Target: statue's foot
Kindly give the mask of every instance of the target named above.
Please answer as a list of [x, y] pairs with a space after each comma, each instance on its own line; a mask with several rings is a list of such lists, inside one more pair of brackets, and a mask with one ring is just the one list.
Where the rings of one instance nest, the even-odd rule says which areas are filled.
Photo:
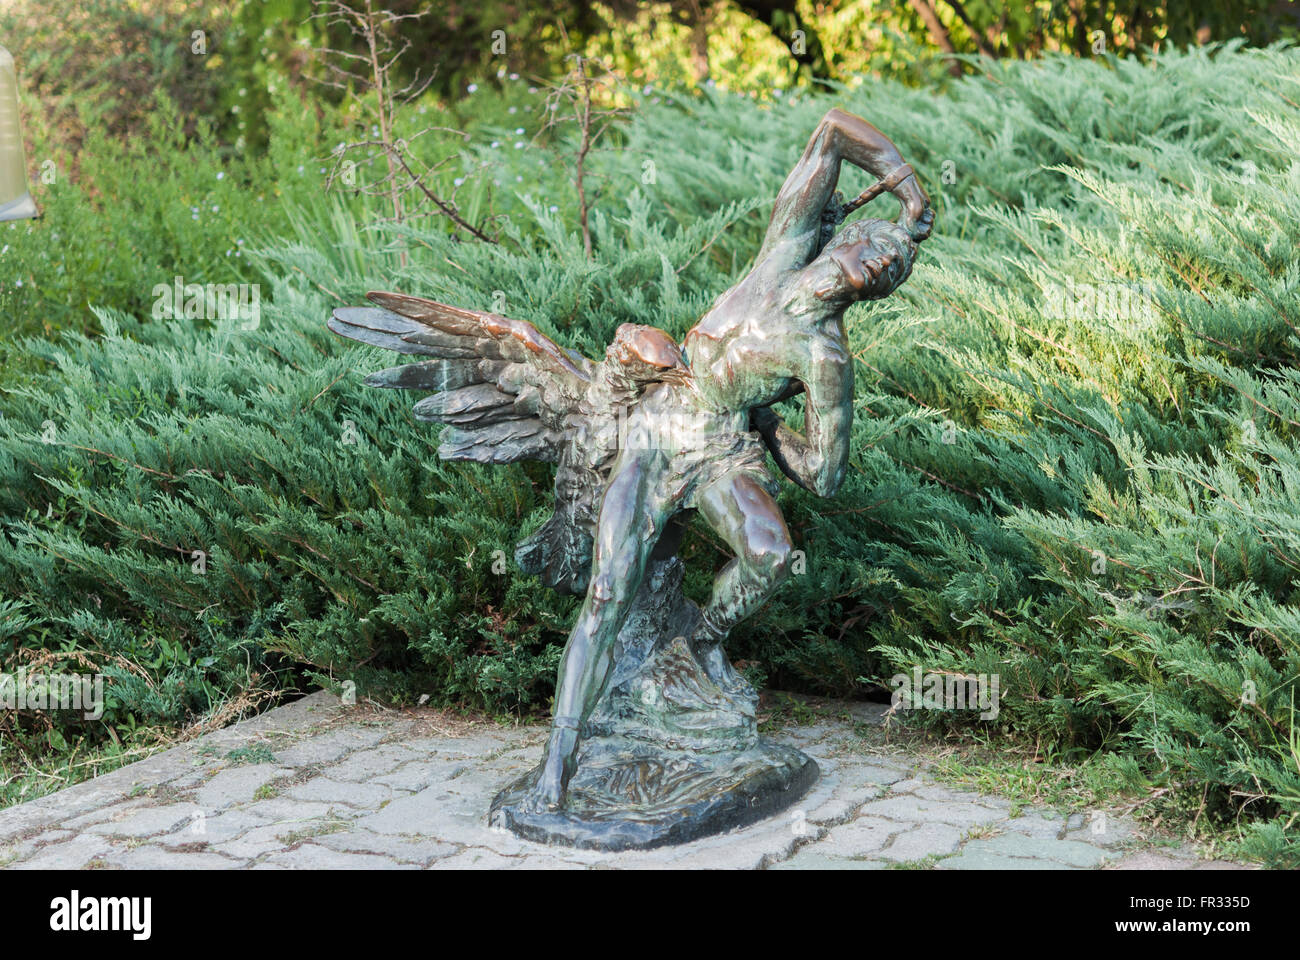
[[552, 730], [547, 746], [545, 757], [537, 781], [525, 803], [532, 813], [558, 810], [562, 807], [569, 782], [576, 768], [576, 756], [578, 744], [578, 730], [568, 727], [555, 726]]

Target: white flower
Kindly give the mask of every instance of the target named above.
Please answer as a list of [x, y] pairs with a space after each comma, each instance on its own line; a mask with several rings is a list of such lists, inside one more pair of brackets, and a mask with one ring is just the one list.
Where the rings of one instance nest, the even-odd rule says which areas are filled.
[[477, 91], [478, 87], [476, 83], [472, 83], [468, 85], [467, 90], [471, 94]]
[[517, 135], [521, 135], [525, 133], [524, 128], [520, 127], [515, 129], [515, 134]]
[[523, 141], [517, 141], [514, 145], [514, 149], [522, 149], [525, 145]]
[[219, 181], [223, 179], [225, 175], [223, 171], [219, 171], [216, 175], [216, 179]]
[[508, 108], [508, 114], [513, 114], [517, 113], [517, 106], [513, 105]]
[[490, 145], [491, 149], [497, 149], [500, 145], [500, 141], [492, 141]]
[[558, 206], [554, 205], [550, 205], [549, 210], [550, 212], [554, 213], [558, 211]]
[[453, 182], [454, 186], [460, 187], [464, 182], [464, 178], [455, 178]]
[[517, 81], [519, 79], [519, 75], [516, 73], [509, 74], [509, 79], [513, 81]]

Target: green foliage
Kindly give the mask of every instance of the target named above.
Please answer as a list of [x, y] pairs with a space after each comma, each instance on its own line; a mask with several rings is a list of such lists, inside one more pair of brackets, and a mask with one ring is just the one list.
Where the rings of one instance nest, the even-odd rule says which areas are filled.
[[149, 118], [145, 137], [121, 141], [93, 128], [87, 135], [75, 174], [69, 170], [67, 154], [53, 159], [54, 183], [36, 185], [34, 193], [45, 217], [43, 224], [21, 221], [0, 225], [4, 251], [0, 256], [0, 310], [13, 319], [7, 337], [65, 329], [94, 329], [90, 304], [113, 304], [134, 313], [147, 316], [154, 302], [152, 287], [179, 274], [194, 282], [224, 281], [231, 271], [244, 277], [253, 272], [242, 260], [245, 246], [258, 240], [263, 230], [277, 225], [276, 213], [264, 214], [266, 196], [277, 191], [264, 158], [232, 164], [217, 150], [210, 131], [201, 127], [191, 149], [177, 113], [164, 104]]
[[146, 131], [158, 91], [177, 106], [193, 134], [199, 117], [212, 117], [222, 99], [221, 86], [233, 79], [229, 71], [217, 71], [223, 61], [194, 53], [193, 31], [202, 30], [207, 38], [225, 34], [230, 17], [223, 7], [194, 0], [150, 0], [128, 3], [117, 0], [82, 0], [74, 4], [53, 4], [35, 0], [11, 0], [0, 12], [0, 39], [15, 58], [24, 86], [39, 97], [44, 109], [37, 114], [62, 144], [80, 145], [87, 131], [96, 128], [113, 130], [119, 135]]
[[[306, 103], [299, 92], [280, 86], [262, 119], [269, 134], [263, 149], [239, 149], [225, 144], [205, 121], [190, 136], [184, 115], [160, 92], [138, 135], [123, 139], [119, 133], [91, 124], [79, 149], [62, 149], [56, 132], [41, 115], [35, 98], [27, 98], [33, 120], [25, 132], [37, 147], [30, 157], [37, 169], [49, 161], [53, 182], [35, 179], [31, 187], [43, 220], [0, 223], [0, 314], [7, 320], [0, 334], [0, 370], [17, 362], [14, 343], [24, 335], [47, 335], [66, 329], [93, 332], [98, 328], [90, 306], [114, 308], [139, 317], [150, 316], [157, 300], [154, 288], [182, 276], [186, 283], [265, 283], [268, 279], [250, 254], [273, 238], [291, 233], [295, 210], [306, 209], [324, 220], [336, 209], [348, 227], [371, 222], [381, 216], [351, 191], [324, 194], [330, 147], [344, 140], [360, 121], [350, 111]], [[470, 216], [490, 215], [497, 186], [482, 175], [482, 163], [473, 165], [461, 200]], [[444, 133], [417, 140], [417, 156], [429, 163], [467, 148], [462, 137]], [[470, 148], [499, 157], [488, 145], [528, 120], [510, 115], [504, 105]], [[423, 116], [413, 110], [397, 133], [410, 136]], [[455, 191], [452, 174], [429, 183], [449, 196]]]
[[[897, 141], [937, 201], [937, 231], [900, 296], [849, 314], [859, 384], [850, 479], [829, 503], [787, 487], [781, 500], [807, 568], [731, 640], [731, 654], [781, 687], [850, 695], [910, 669], [1000, 675], [1003, 698], [996, 735], [1035, 738], [1056, 758], [1114, 753], [1125, 780], [1242, 829], [1249, 855], [1294, 863], [1293, 820], [1300, 815], [1300, 752], [1294, 704], [1300, 661], [1296, 492], [1300, 487], [1297, 271], [1300, 65], [1292, 48], [1163, 54], [1154, 64], [1111, 58], [1000, 64], [938, 96], [887, 81], [767, 106], [721, 93], [645, 96], [615, 145], [588, 158], [600, 188], [592, 217], [595, 257], [584, 257], [562, 145], [487, 132], [542, 98], [519, 87], [474, 95], [482, 128], [444, 175], [486, 175], [492, 211], [507, 215], [499, 246], [463, 242], [441, 220], [365, 228], [355, 207], [301, 198], [285, 214], [295, 235], [255, 260], [268, 285], [258, 330], [151, 320], [138, 310], [97, 310], [103, 336], [26, 342], [42, 373], [0, 395], [0, 597], [0, 669], [32, 649], [75, 651], [111, 675], [110, 723], [199, 715], [229, 693], [298, 679], [355, 681], [359, 696], [390, 694], [505, 712], [544, 708], [573, 605], [495, 562], [544, 517], [550, 474], [540, 467], [494, 469], [437, 462], [435, 434], [409, 417], [410, 398], [362, 388], [359, 378], [390, 359], [334, 340], [323, 328], [329, 309], [375, 288], [397, 289], [524, 317], [564, 343], [593, 354], [627, 320], [683, 333], [754, 256], [773, 194], [818, 118], [834, 102], [869, 118]], [[695, 596], [726, 557], [721, 544], [696, 531], [685, 550]], [[971, 715], [933, 711], [909, 718], [960, 727]]]
[[271, 749], [264, 742], [248, 746], [233, 749], [225, 754], [225, 758], [230, 761], [232, 765], [253, 764], [274, 763], [275, 759]]

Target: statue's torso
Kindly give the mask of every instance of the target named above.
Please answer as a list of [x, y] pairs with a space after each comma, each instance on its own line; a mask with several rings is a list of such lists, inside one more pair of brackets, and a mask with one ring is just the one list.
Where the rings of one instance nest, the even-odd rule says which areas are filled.
[[766, 268], [761, 265], [719, 299], [682, 342], [693, 375], [695, 392], [705, 405], [715, 410], [743, 410], [768, 405], [784, 394], [794, 380], [803, 380], [813, 368], [849, 362], [840, 313], [829, 313], [804, 286], [799, 270]]

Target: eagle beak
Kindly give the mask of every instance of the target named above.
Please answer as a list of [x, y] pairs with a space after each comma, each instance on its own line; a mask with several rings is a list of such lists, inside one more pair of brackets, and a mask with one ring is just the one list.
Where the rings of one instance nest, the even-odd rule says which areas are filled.
[[673, 384], [684, 385], [690, 382], [691, 378], [691, 371], [684, 366], [678, 365], [664, 370], [660, 377], [661, 381]]

